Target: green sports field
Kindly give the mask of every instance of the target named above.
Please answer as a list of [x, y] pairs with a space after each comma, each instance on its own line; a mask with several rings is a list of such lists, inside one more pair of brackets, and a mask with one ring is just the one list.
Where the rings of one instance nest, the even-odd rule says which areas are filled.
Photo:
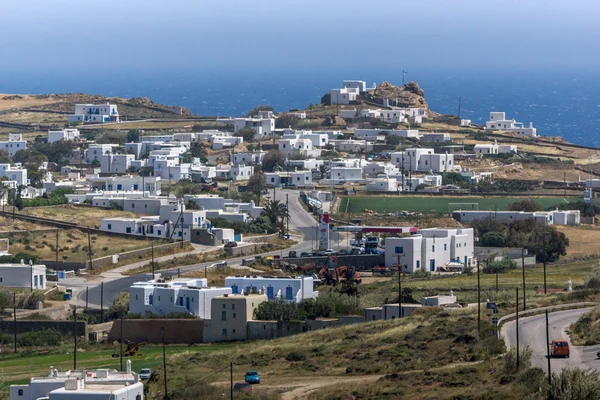
[[[459, 203], [464, 205], [464, 208], [472, 209], [474, 208], [468, 206], [472, 203], [478, 203], [474, 209], [484, 210], [507, 210], [509, 205], [513, 202], [523, 200], [525, 197], [411, 197], [343, 197], [339, 209], [339, 213], [360, 213], [367, 209], [382, 213], [404, 211], [412, 212], [417, 211], [424, 213], [449, 213], [449, 203]], [[572, 202], [578, 200], [578, 198], [570, 197], [545, 197], [535, 199], [543, 210], [561, 203]], [[456, 205], [452, 207], [456, 210]]]

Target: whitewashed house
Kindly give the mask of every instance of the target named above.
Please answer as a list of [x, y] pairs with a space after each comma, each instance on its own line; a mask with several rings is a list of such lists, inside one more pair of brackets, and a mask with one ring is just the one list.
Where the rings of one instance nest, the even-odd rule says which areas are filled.
[[453, 218], [460, 222], [466, 223], [489, 218], [496, 220], [509, 222], [523, 220], [533, 219], [547, 225], [580, 225], [580, 210], [565, 210], [543, 211], [534, 212], [516, 211], [499, 211], [491, 210], [487, 211], [481, 210], [457, 210], [452, 213]]
[[408, 237], [389, 237], [385, 239], [385, 265], [391, 267], [400, 264], [404, 273], [413, 273], [421, 269], [433, 272], [451, 262], [457, 262], [469, 266], [474, 264], [474, 232], [472, 228], [449, 229], [441, 228], [432, 228], [428, 229], [421, 229], [418, 234]]
[[122, 174], [127, 173], [131, 165], [131, 162], [135, 160], [135, 156], [131, 154], [104, 154], [99, 157], [100, 161], [100, 167], [102, 173], [118, 173]]
[[367, 177], [376, 177], [379, 175], [384, 175], [389, 176], [396, 175], [400, 172], [397, 167], [393, 164], [389, 162], [371, 162], [362, 168], [364, 172]]
[[322, 151], [319, 149], [314, 149], [311, 139], [297, 138], [292, 139], [284, 139], [280, 140], [278, 150], [286, 157], [303, 156], [312, 157], [318, 157]]
[[398, 181], [393, 178], [377, 178], [373, 179], [367, 180], [366, 185], [366, 190], [369, 192], [398, 192]]
[[409, 148], [402, 152], [394, 152], [390, 154], [391, 162], [397, 166], [401, 170], [410, 171], [433, 172], [460, 172], [461, 168], [454, 163], [454, 154], [450, 154], [446, 153], [442, 154], [436, 154], [433, 149], [419, 148]]
[[249, 151], [245, 152], [233, 153], [231, 157], [231, 163], [238, 165], [243, 165], [258, 164], [262, 163], [262, 159], [263, 159], [267, 152], [260, 150], [253, 151]]
[[256, 292], [266, 294], [269, 300], [284, 300], [288, 302], [300, 302], [306, 299], [312, 298], [314, 299], [318, 297], [318, 291], [314, 290], [314, 281], [312, 276], [302, 276], [294, 278], [251, 276], [245, 276], [239, 277], [225, 277], [225, 286], [230, 289], [233, 294], [242, 294]]
[[80, 131], [77, 129], [63, 129], [56, 131], [48, 131], [47, 142], [51, 143], [64, 140], [73, 141], [80, 139]]
[[517, 153], [517, 145], [498, 145], [497, 140], [492, 144], [476, 144], [474, 147], [474, 151], [476, 155], [482, 155], [480, 156], [489, 155], [494, 155], [508, 153]]
[[46, 289], [46, 266], [42, 265], [26, 264], [22, 261], [21, 263], [9, 264], [0, 264], [0, 287], [15, 287], [37, 289]]
[[74, 113], [68, 116], [68, 123], [91, 123], [114, 122], [119, 122], [119, 116], [116, 105], [107, 103], [98, 105], [90, 104], [76, 104]]
[[27, 146], [27, 142], [22, 139], [22, 133], [8, 133], [8, 141], [0, 141], [0, 150], [6, 151], [10, 157], [14, 157], [15, 153], [21, 150], [26, 150]]
[[0, 164], [0, 177], [5, 177], [9, 179], [9, 181], [14, 181], [17, 186], [28, 186], [29, 182], [27, 174], [27, 169], [24, 168], [19, 164], [12, 165], [8, 164]]
[[485, 129], [489, 130], [493, 130], [513, 132], [520, 136], [533, 137], [537, 137], [537, 130], [533, 126], [531, 121], [529, 127], [525, 127], [524, 124], [513, 119], [508, 121], [506, 118], [505, 112], [490, 112], [490, 120], [486, 122]]

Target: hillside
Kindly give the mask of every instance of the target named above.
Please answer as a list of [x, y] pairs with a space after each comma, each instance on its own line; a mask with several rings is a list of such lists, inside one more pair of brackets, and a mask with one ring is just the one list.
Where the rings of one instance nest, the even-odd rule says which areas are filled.
[[411, 82], [402, 86], [396, 86], [388, 82], [383, 82], [372, 92], [367, 94], [365, 98], [369, 101], [381, 103], [383, 99], [397, 100], [397, 106], [403, 108], [428, 108], [425, 98], [425, 93], [416, 82]]
[[40, 124], [49, 125], [62, 125], [67, 123], [67, 115], [73, 112], [76, 104], [90, 103], [95, 104], [109, 103], [117, 105], [120, 116], [122, 120], [157, 118], [179, 119], [192, 116], [192, 112], [184, 107], [163, 105], [155, 102], [148, 98], [132, 98], [128, 99], [78, 93], [72, 94], [54, 94], [32, 95], [10, 94], [0, 94], [0, 123], [29, 125], [33, 127]]

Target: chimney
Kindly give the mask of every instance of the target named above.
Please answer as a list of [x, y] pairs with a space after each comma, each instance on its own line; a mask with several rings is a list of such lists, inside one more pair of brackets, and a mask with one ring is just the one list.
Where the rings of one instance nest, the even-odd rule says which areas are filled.
[[131, 360], [128, 359], [126, 363], [126, 372], [129, 374], [133, 373], [132, 372], [132, 365]]

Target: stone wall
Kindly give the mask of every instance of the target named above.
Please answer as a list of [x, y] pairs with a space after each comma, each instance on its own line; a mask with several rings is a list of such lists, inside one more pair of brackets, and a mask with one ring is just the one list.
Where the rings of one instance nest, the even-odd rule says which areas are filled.
[[[59, 321], [17, 320], [16, 326], [17, 334], [35, 331], [40, 331], [50, 329], [54, 329], [64, 335], [72, 335], [75, 325], [74, 321]], [[14, 322], [10, 320], [2, 320], [0, 323], [0, 331], [4, 333], [14, 333]], [[76, 324], [77, 328], [78, 336], [83, 336], [87, 337], [86, 326], [87, 326], [86, 322], [82, 322], [78, 321]]]
[[[185, 344], [202, 343], [204, 334], [204, 320], [198, 319], [123, 319], [123, 339], [136, 342], [141, 342], [157, 344], [162, 342], [162, 335], [161, 328], [164, 328], [165, 343], [170, 344]], [[108, 334], [108, 343], [120, 340], [121, 325], [121, 320], [115, 320]]]

